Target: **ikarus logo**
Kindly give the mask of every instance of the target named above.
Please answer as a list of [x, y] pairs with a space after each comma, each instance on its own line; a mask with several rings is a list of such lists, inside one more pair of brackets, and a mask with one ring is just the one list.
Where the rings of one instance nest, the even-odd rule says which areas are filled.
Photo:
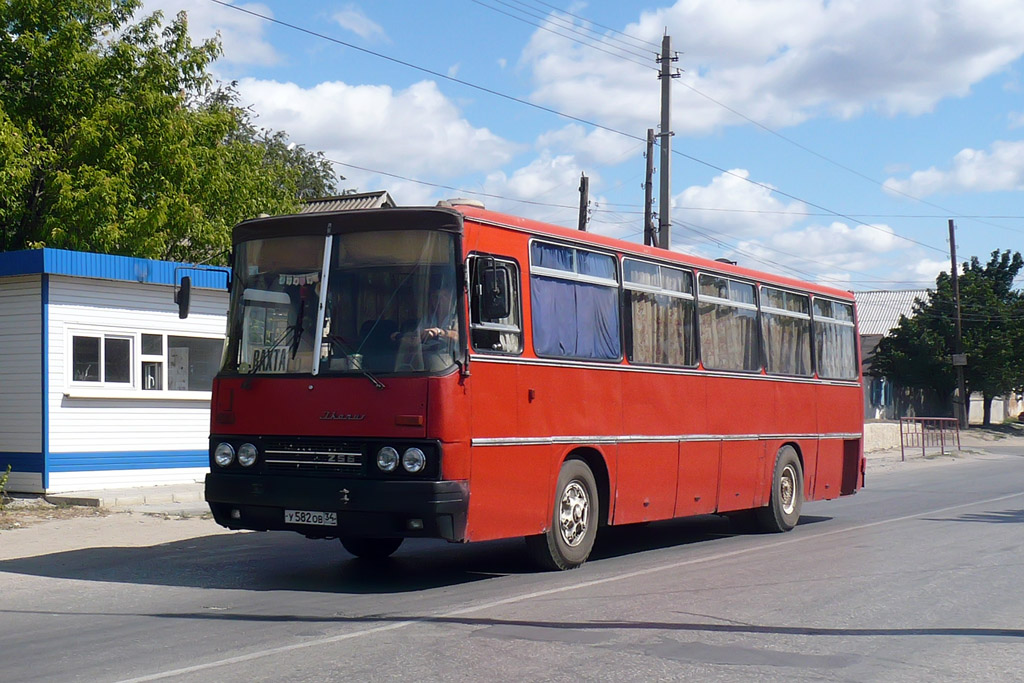
[[335, 411], [327, 410], [318, 418], [321, 420], [357, 421], [363, 420], [365, 418], [364, 414], [341, 413]]

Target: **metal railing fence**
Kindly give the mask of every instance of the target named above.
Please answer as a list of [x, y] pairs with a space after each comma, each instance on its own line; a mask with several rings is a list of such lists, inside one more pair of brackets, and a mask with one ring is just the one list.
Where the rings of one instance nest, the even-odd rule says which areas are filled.
[[961, 451], [959, 425], [959, 421], [955, 418], [925, 417], [901, 417], [900, 421], [901, 459], [905, 461], [907, 448], [921, 448], [922, 457], [926, 456], [926, 448], [931, 447], [940, 447], [940, 453], [944, 455], [948, 444], [951, 450], [955, 439], [956, 449]]

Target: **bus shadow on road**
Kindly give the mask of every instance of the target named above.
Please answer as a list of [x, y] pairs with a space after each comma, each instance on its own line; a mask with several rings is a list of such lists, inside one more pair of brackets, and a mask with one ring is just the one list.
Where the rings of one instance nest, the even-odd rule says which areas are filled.
[[[763, 536], [752, 528], [752, 523], [745, 518], [733, 519], [719, 515], [700, 516], [640, 524], [606, 527], [599, 533], [590, 561], [607, 559], [649, 551], [709, 542], [725, 538], [740, 536]], [[832, 517], [802, 515], [799, 521], [800, 527], [832, 520]]]
[[[310, 541], [289, 533], [208, 535], [153, 546], [88, 548], [0, 561], [0, 573], [84, 581], [233, 590], [314, 592], [340, 594], [393, 594], [459, 585], [505, 576], [537, 573], [520, 538], [468, 544], [451, 544], [431, 539], [407, 540], [394, 556], [385, 561], [369, 562], [350, 557], [336, 541]], [[706, 516], [645, 524], [602, 528], [589, 562], [595, 563], [647, 552], [697, 545], [747, 534], [724, 517]], [[800, 526], [830, 519], [804, 516]]]
[[1024, 523], [1024, 509], [1008, 510], [990, 511], [975, 513], [965, 513], [957, 517], [945, 518], [924, 518], [925, 521], [962, 522], [985, 523], [1005, 524], [1008, 523]]

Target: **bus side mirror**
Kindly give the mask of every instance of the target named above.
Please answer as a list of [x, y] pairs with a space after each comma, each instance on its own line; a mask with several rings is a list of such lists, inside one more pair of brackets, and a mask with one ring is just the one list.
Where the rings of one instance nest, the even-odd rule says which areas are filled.
[[511, 314], [511, 302], [509, 294], [509, 285], [505, 270], [497, 268], [486, 268], [482, 273], [482, 289], [480, 303], [481, 320], [493, 321], [506, 318]]
[[190, 300], [191, 280], [190, 276], [182, 276], [181, 281], [180, 288], [175, 292], [174, 299], [178, 306], [179, 318], [184, 319], [189, 315]]

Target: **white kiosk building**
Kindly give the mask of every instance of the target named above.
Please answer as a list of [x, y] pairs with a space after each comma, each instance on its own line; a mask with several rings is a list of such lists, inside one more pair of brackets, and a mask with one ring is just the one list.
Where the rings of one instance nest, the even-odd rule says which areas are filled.
[[[208, 468], [207, 452], [211, 382], [221, 360], [228, 295], [226, 272], [198, 270], [188, 264], [48, 249], [0, 253], [0, 475], [11, 465], [8, 492], [45, 493], [200, 481]], [[191, 314], [180, 320], [172, 289], [183, 274], [192, 277]]]

